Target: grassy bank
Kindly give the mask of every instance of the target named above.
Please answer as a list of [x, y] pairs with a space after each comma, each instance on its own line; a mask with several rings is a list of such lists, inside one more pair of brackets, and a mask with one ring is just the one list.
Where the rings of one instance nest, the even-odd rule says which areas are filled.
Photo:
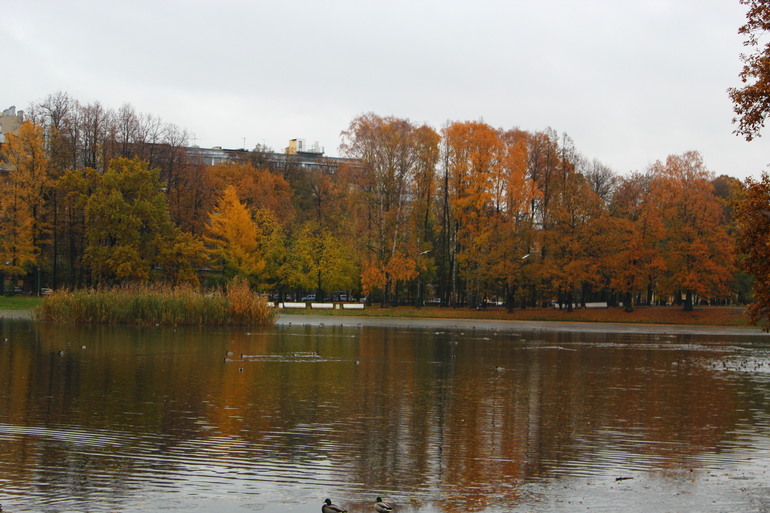
[[742, 307], [697, 307], [691, 312], [686, 312], [680, 307], [638, 307], [632, 312], [625, 312], [623, 308], [615, 307], [596, 309], [577, 309], [571, 312], [550, 308], [537, 308], [517, 309], [510, 314], [503, 307], [495, 307], [482, 310], [459, 308], [426, 307], [420, 308], [408, 307], [382, 308], [378, 306], [373, 306], [363, 310], [295, 310], [291, 309], [281, 310], [281, 314], [288, 315], [369, 316], [411, 318], [480, 319], [497, 320], [505, 320], [575, 322], [626, 323], [749, 327], [748, 320]]
[[42, 300], [40, 297], [30, 296], [4, 296], [0, 295], [0, 310], [32, 310], [38, 306], [39, 306]]
[[274, 321], [274, 312], [264, 297], [251, 291], [246, 283], [235, 283], [224, 292], [202, 293], [192, 288], [150, 287], [128, 287], [94, 290], [57, 291], [43, 299], [37, 310], [38, 320], [66, 323], [83, 324], [97, 323], [104, 324], [172, 325], [206, 325], [210, 326], [229, 325], [269, 325]]

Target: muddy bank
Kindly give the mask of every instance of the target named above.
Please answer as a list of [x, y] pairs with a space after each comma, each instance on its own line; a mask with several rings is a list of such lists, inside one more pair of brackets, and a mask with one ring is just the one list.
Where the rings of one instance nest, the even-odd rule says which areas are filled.
[[278, 314], [275, 325], [292, 325], [339, 326], [354, 327], [363, 326], [438, 329], [458, 329], [544, 331], [623, 333], [683, 334], [738, 335], [764, 337], [770, 336], [757, 328], [685, 325], [607, 323], [597, 322], [575, 322], [463, 319], [427, 318], [389, 318], [384, 317], [304, 315]]

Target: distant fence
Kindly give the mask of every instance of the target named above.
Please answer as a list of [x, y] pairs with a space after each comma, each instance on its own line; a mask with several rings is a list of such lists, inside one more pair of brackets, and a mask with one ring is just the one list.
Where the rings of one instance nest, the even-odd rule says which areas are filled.
[[[363, 310], [366, 306], [362, 303], [320, 303], [312, 302], [308, 303], [304, 302], [285, 302], [277, 304], [277, 308], [282, 309], [305, 309], [309, 308], [314, 309], [340, 309]], [[271, 302], [270, 301], [269, 306], [276, 307], [275, 303]]]
[[[588, 302], [584, 304], [586, 309], [593, 308], [608, 308], [608, 302]], [[577, 303], [573, 303], [571, 308], [575, 309], [579, 308], [583, 305]], [[554, 302], [552, 307], [557, 309], [561, 307], [558, 303]], [[565, 309], [570, 306], [567, 304], [562, 304], [561, 308]]]

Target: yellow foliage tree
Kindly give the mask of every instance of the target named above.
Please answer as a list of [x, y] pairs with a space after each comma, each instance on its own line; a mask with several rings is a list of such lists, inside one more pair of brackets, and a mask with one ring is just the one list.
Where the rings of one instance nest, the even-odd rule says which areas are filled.
[[315, 221], [309, 221], [302, 226], [294, 241], [288, 260], [286, 278], [290, 286], [314, 290], [320, 298], [322, 293], [342, 289], [350, 289], [354, 284], [354, 268], [350, 256], [343, 248], [339, 241], [329, 230], [324, 228]]
[[29, 211], [33, 221], [33, 241], [37, 245], [48, 230], [45, 218], [47, 208], [46, 197], [54, 182], [48, 171], [48, 158], [46, 152], [43, 128], [27, 120], [20, 127], [17, 134], [9, 133], [2, 150], [3, 154], [11, 169], [10, 179], [18, 186], [20, 199]]
[[215, 260], [220, 262], [225, 274], [229, 276], [242, 275], [255, 279], [265, 268], [265, 262], [257, 256], [258, 238], [258, 228], [249, 211], [244, 204], [240, 202], [236, 188], [232, 185], [225, 188], [214, 210], [210, 215], [204, 238], [210, 249], [210, 253]]
[[45, 196], [49, 192], [52, 182], [48, 174], [48, 160], [46, 155], [43, 128], [27, 120], [20, 127], [17, 133], [9, 133], [2, 147], [2, 157], [8, 164], [9, 172], [0, 193], [0, 267], [5, 273], [17, 276], [25, 273], [30, 265], [41, 265], [40, 256], [40, 246], [47, 231], [47, 226], [45, 218], [46, 208]]
[[33, 220], [28, 210], [19, 199], [18, 186], [11, 181], [0, 189], [0, 270], [3, 274], [18, 276], [26, 274], [28, 265], [34, 265], [38, 251], [33, 242]]

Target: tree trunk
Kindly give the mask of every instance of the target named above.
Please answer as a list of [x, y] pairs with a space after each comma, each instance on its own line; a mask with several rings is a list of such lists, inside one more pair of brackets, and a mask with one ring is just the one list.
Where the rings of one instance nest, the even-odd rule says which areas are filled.
[[624, 304], [624, 311], [629, 313], [634, 311], [633, 304], [633, 295], [630, 291], [625, 293]]
[[693, 311], [693, 294], [691, 289], [686, 290], [686, 298], [684, 304], [684, 311]]

